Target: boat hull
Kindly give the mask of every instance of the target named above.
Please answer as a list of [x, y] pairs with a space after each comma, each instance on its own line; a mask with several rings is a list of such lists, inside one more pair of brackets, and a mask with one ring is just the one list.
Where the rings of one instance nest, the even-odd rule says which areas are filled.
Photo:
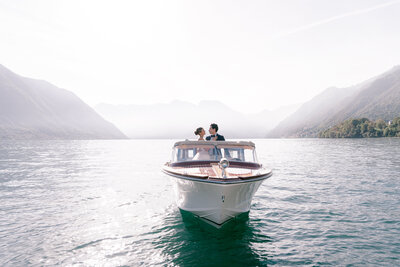
[[211, 183], [207, 181], [191, 180], [175, 177], [171, 177], [176, 197], [177, 206], [181, 209], [192, 213], [200, 217], [208, 220], [220, 225], [242, 213], [248, 212], [250, 209], [252, 198], [262, 183], [266, 179], [261, 179], [252, 181], [235, 183]]

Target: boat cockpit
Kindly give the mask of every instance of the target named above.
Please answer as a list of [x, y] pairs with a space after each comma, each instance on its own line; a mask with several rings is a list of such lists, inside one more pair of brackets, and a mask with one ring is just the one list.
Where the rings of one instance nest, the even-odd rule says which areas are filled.
[[257, 159], [254, 142], [246, 141], [181, 141], [174, 144], [172, 155], [172, 160], [166, 164], [163, 170], [168, 174], [180, 177], [206, 179], [210, 180], [217, 179], [225, 181], [243, 180], [265, 178], [272, 174], [270, 170], [264, 169]]
[[237, 162], [243, 162], [258, 163], [254, 143], [241, 141], [240, 142], [224, 141], [184, 141], [175, 143], [173, 150], [171, 163], [193, 161], [220, 161], [223, 157], [230, 161]]

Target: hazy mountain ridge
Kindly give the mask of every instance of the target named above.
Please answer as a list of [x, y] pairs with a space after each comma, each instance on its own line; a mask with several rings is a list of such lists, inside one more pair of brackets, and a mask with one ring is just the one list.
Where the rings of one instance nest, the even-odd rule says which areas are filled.
[[309, 101], [305, 103], [295, 112], [290, 116], [281, 122], [278, 126], [268, 133], [267, 137], [317, 137], [318, 133], [334, 125], [351, 118], [360, 118], [365, 117], [374, 120], [379, 119], [390, 120], [400, 115], [400, 67], [396, 66], [390, 70], [376, 77], [372, 78], [357, 85], [345, 88], [329, 88]]
[[128, 136], [131, 138], [182, 138], [195, 139], [194, 130], [198, 127], [204, 127], [207, 132], [211, 122], [218, 123], [220, 129], [219, 133], [223, 135], [227, 138], [251, 138], [264, 137], [266, 132], [271, 129], [281, 120], [296, 109], [298, 105], [287, 106], [273, 111], [265, 110], [261, 112], [252, 114], [244, 114], [234, 110], [219, 101], [201, 101], [198, 105], [182, 101], [175, 100], [169, 103], [146, 105], [122, 105], [100, 104], [95, 107], [96, 111], [104, 117], [112, 122]]
[[391, 120], [400, 114], [400, 67], [396, 72], [391, 72], [373, 82], [363, 90], [356, 95], [351, 103], [339, 112], [331, 119], [331, 123], [335, 123], [340, 122], [351, 117], [354, 118], [358, 118], [365, 117], [374, 120], [378, 119]]
[[359, 90], [358, 86], [347, 88], [340, 88], [330, 87], [318, 95], [308, 102], [304, 103], [298, 110], [279, 123], [278, 126], [268, 133], [268, 137], [303, 137], [308, 134], [313, 133], [318, 133], [320, 127], [324, 128], [324, 120], [336, 111], [337, 106], [341, 106], [350, 102], [353, 95]]
[[219, 133], [225, 135], [227, 139], [238, 138], [257, 138], [270, 137], [317, 137], [319, 132], [351, 118], [360, 118], [365, 117], [371, 120], [383, 119], [390, 120], [400, 115], [400, 66], [396, 66], [389, 71], [354, 86], [343, 88], [330, 87], [300, 106], [293, 105], [273, 110], [265, 110], [259, 113], [247, 114], [241, 113], [218, 101], [201, 101], [198, 105], [178, 100], [167, 103], [144, 105], [122, 105], [100, 104], [93, 109], [71, 92], [57, 87], [45, 81], [22, 77], [0, 65], [0, 138], [5, 139], [105, 139], [126, 138], [125, 134], [132, 138], [184, 138], [195, 139], [194, 130], [200, 126], [208, 130], [210, 123], [215, 122], [221, 127]]
[[127, 137], [109, 122], [105, 120], [73, 93], [64, 89], [59, 88], [45, 81], [22, 77], [0, 65], [0, 139], [115, 139], [125, 138]]

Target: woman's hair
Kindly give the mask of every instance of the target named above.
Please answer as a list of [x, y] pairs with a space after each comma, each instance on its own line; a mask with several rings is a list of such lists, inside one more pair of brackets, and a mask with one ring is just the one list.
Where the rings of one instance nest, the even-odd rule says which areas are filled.
[[198, 127], [194, 133], [196, 135], [200, 135], [200, 134], [203, 129], [204, 128], [200, 127], [199, 128]]

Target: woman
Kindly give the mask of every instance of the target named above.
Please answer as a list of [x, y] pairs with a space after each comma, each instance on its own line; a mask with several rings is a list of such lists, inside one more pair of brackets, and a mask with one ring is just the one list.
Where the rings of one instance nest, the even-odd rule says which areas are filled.
[[197, 140], [201, 141], [200, 140], [204, 141], [205, 140], [204, 138], [205, 134], [206, 134], [204, 129], [201, 127], [199, 127], [199, 129], [198, 127], [194, 133], [195, 135], [199, 135], [199, 139]]
[[[198, 148], [197, 151], [196, 155], [193, 158], [193, 160], [209, 160], [210, 158], [208, 151], [204, 148]], [[195, 135], [199, 135], [199, 137], [198, 141], [205, 141], [204, 137], [206, 133], [204, 129], [201, 127], [198, 127], [194, 133]]]

